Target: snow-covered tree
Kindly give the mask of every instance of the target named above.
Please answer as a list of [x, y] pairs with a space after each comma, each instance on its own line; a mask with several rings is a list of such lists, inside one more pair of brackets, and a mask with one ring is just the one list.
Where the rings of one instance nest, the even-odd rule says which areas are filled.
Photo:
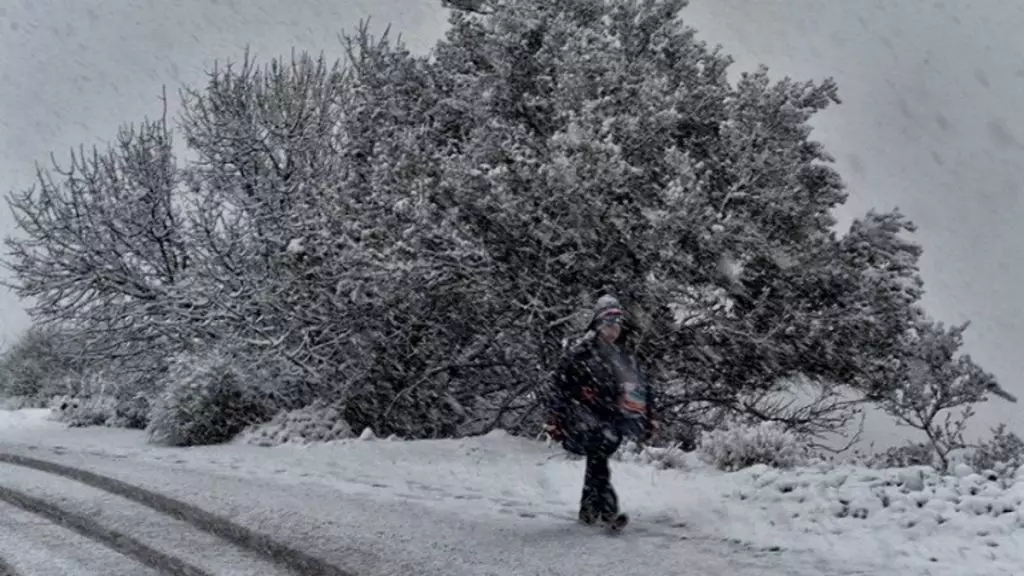
[[19, 296], [31, 302], [30, 313], [39, 326], [55, 326], [78, 341], [77, 349], [89, 359], [121, 362], [126, 370], [137, 366], [147, 370], [171, 346], [177, 345], [187, 331], [177, 321], [180, 303], [174, 296], [179, 282], [190, 263], [182, 235], [181, 217], [175, 200], [178, 178], [169, 128], [163, 120], [122, 127], [115, 142], [105, 150], [72, 152], [69, 165], [37, 170], [37, 185], [26, 190], [9, 194], [8, 201], [20, 230], [5, 240], [8, 251], [5, 263], [14, 274], [13, 286]]
[[53, 329], [33, 327], [21, 334], [12, 345], [0, 353], [0, 396], [28, 398], [41, 401], [47, 396], [63, 392], [61, 385], [65, 377], [81, 369], [81, 364], [74, 349], [69, 345], [67, 336]]
[[334, 320], [323, 304], [330, 304], [333, 287], [315, 272], [318, 248], [331, 242], [323, 220], [338, 196], [338, 181], [344, 169], [336, 144], [345, 82], [342, 72], [304, 54], [290, 63], [276, 60], [262, 69], [246, 56], [238, 68], [229, 65], [212, 71], [207, 86], [186, 91], [182, 129], [189, 147], [199, 158], [187, 171], [189, 234], [197, 256], [190, 286], [197, 314], [208, 322], [221, 345], [237, 350], [247, 345], [255, 358], [269, 358], [301, 378], [320, 380], [314, 357], [320, 352], [324, 365], [334, 360], [342, 332], [323, 329]]
[[[856, 414], [859, 399], [888, 400], [907, 383], [900, 365], [921, 352], [903, 336], [920, 321], [919, 247], [904, 238], [914, 227], [899, 211], [866, 214], [841, 235], [832, 212], [847, 195], [824, 147], [811, 139], [810, 119], [839, 99], [835, 82], [772, 81], [765, 67], [728, 81], [729, 57], [699, 41], [681, 19], [686, 0], [504, 0], [453, 3], [449, 30], [430, 55], [414, 56], [399, 42], [370, 36], [365, 25], [346, 41], [347, 64], [301, 54], [260, 66], [250, 58], [211, 71], [207, 85], [186, 90], [180, 129], [195, 161], [178, 167], [170, 153], [169, 129], [159, 122], [126, 133], [108, 153], [76, 158], [71, 171], [41, 172], [39, 189], [11, 196], [23, 234], [7, 240], [21, 295], [36, 299], [35, 317], [72, 326], [91, 337], [89, 351], [113, 359], [134, 353], [164, 362], [149, 371], [154, 381], [165, 382], [166, 359], [218, 349], [224, 374], [243, 368], [264, 396], [260, 414], [322, 401], [338, 408], [351, 427], [412, 438], [482, 432], [494, 427], [533, 432], [539, 391], [567, 339], [579, 331], [589, 303], [609, 290], [630, 304], [642, 359], [653, 368], [673, 435], [737, 420], [769, 421], [805, 435], [834, 431]], [[165, 393], [160, 426], [188, 429], [187, 387]], [[218, 431], [235, 430], [243, 420], [200, 410]], [[798, 386], [812, 390], [800, 405], [778, 399]]]
[[[445, 224], [451, 218], [424, 198], [438, 172], [435, 145], [427, 131], [430, 107], [442, 96], [431, 80], [428, 60], [413, 57], [399, 44], [370, 38], [364, 26], [348, 43], [350, 66], [345, 70], [302, 54], [287, 65], [277, 61], [262, 69], [247, 59], [237, 70], [227, 67], [214, 73], [207, 88], [189, 93], [184, 127], [189, 145], [201, 158], [190, 178], [196, 183], [193, 227], [199, 252], [197, 282], [201, 303], [229, 337], [250, 345], [259, 356], [278, 358], [278, 365], [290, 365], [296, 386], [286, 395], [301, 405], [321, 396], [350, 397], [348, 416], [353, 425], [368, 425], [413, 435], [435, 427], [427, 415], [437, 404], [417, 399], [425, 388], [412, 385], [416, 380], [441, 372], [460, 351], [459, 339], [474, 344], [488, 317], [481, 312], [473, 323], [450, 312], [467, 306], [461, 292], [480, 289], [466, 279], [485, 269], [470, 240]], [[446, 399], [456, 412], [460, 401]], [[380, 419], [393, 416], [390, 427]]]
[[[884, 362], [892, 352], [874, 337], [903, 329], [906, 318], [889, 310], [905, 310], [916, 298], [916, 248], [897, 237], [912, 227], [897, 214], [868, 216], [845, 237], [836, 237], [832, 210], [846, 199], [843, 185], [821, 145], [809, 139], [809, 119], [839, 98], [834, 82], [769, 81], [767, 68], [744, 74], [734, 87], [725, 77], [730, 58], [703, 45], [678, 19], [685, 1], [611, 2], [521, 0], [495, 4], [489, 17], [454, 13], [451, 31], [435, 52], [452, 88], [445, 110], [449, 159], [434, 198], [458, 209], [459, 218], [485, 245], [495, 265], [496, 298], [522, 310], [532, 329], [522, 332], [531, 356], [548, 366], [570, 326], [564, 320], [587, 298], [609, 289], [638, 304], [648, 318], [642, 349], [663, 379], [673, 384], [665, 404], [698, 419], [711, 404], [820, 431], [787, 413], [763, 413], [755, 401], [800, 379], [823, 385], [869, 386], [871, 362]], [[892, 273], [907, 285], [894, 293], [873, 288]], [[849, 415], [854, 405], [838, 403], [824, 413]], [[897, 262], [882, 265], [895, 246]]]
[[441, 0], [442, 6], [453, 9], [479, 13], [487, 13], [486, 6], [487, 0]]

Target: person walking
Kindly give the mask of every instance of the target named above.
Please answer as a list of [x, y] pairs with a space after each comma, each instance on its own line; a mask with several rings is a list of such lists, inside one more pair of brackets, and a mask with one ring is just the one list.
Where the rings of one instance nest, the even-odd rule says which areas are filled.
[[628, 515], [620, 512], [617, 495], [611, 483], [609, 460], [627, 436], [646, 441], [651, 437], [657, 425], [653, 391], [629, 344], [635, 330], [616, 297], [606, 294], [597, 301], [587, 335], [564, 353], [555, 371], [547, 398], [548, 413], [546, 431], [552, 440], [560, 442], [566, 451], [586, 457], [586, 467], [578, 517], [580, 522], [590, 525], [598, 522], [619, 529], [629, 521]]

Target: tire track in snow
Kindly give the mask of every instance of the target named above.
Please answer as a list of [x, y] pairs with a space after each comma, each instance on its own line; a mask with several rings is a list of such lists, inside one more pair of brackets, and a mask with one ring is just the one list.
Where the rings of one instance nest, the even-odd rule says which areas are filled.
[[144, 565], [135, 559], [46, 518], [0, 500], [0, 554], [16, 576], [79, 576], [88, 575], [111, 576], [160, 576], [160, 571]]
[[173, 576], [214, 576], [209, 573], [179, 559], [163, 553], [124, 533], [107, 527], [87, 516], [75, 513], [20, 491], [0, 486], [0, 500], [29, 512], [43, 517], [52, 522], [98, 542], [161, 572]]
[[[287, 545], [190, 504], [98, 473], [50, 461], [17, 454], [0, 452], [0, 462], [36, 470], [75, 481], [99, 490], [125, 498], [223, 539], [242, 548], [256, 553], [303, 576], [357, 576], [352, 573], [324, 561], [303, 551]], [[44, 506], [50, 506], [56, 514], [57, 507], [42, 501], [37, 501]], [[89, 528], [94, 526], [83, 524]]]

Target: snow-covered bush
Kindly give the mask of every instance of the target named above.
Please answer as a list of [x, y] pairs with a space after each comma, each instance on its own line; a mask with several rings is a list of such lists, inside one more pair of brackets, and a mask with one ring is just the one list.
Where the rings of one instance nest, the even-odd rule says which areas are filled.
[[71, 373], [64, 375], [57, 386], [67, 392], [51, 397], [50, 406], [54, 419], [64, 423], [71, 427], [104, 426], [109, 424], [115, 416], [117, 400], [114, 395], [114, 385], [110, 373], [99, 370], [82, 373]]
[[264, 421], [272, 414], [269, 404], [236, 360], [229, 355], [215, 350], [207, 353], [181, 355], [172, 362], [165, 377], [164, 392], [155, 400], [146, 429], [152, 442], [172, 446], [185, 446], [215, 444], [227, 441], [252, 424]]
[[337, 407], [318, 403], [296, 410], [280, 412], [268, 422], [250, 426], [240, 436], [241, 442], [263, 446], [271, 446], [289, 443], [304, 444], [315, 442], [325, 442], [353, 438], [353, 432]]
[[113, 427], [143, 430], [148, 426], [150, 412], [152, 408], [149, 396], [143, 392], [119, 395], [115, 400], [113, 417], [107, 424]]
[[1016, 434], [1007, 430], [1006, 424], [1001, 424], [992, 430], [992, 436], [975, 447], [967, 457], [966, 462], [976, 470], [994, 470], [998, 472], [1011, 473], [1024, 464], [1024, 441]]
[[166, 376], [167, 364], [163, 361], [150, 363], [145, 367], [126, 374], [119, 374], [117, 379], [113, 383], [110, 394], [115, 398], [114, 417], [107, 424], [113, 427], [143, 430], [147, 427], [154, 399], [158, 397], [167, 383]]
[[11, 347], [0, 353], [0, 397], [10, 397], [25, 398], [22, 402], [32, 405], [45, 405], [46, 399], [63, 391], [62, 383], [77, 367], [73, 358], [74, 354], [68, 345], [66, 334], [51, 329], [31, 328], [20, 336]]
[[629, 441], [622, 444], [613, 456], [616, 460], [641, 464], [650, 465], [660, 469], [683, 469], [692, 467], [692, 454], [676, 447], [657, 447], [642, 445]]
[[145, 429], [148, 421], [152, 398], [158, 395], [157, 387], [164, 385], [154, 373], [124, 373], [114, 370], [98, 370], [94, 369], [79, 373], [66, 374], [58, 383], [63, 393], [52, 396], [47, 402], [56, 420], [66, 423], [70, 426], [84, 426], [103, 425], [120, 428]]
[[100, 395], [80, 396], [60, 395], [51, 400], [50, 408], [54, 418], [70, 427], [104, 426], [115, 416], [115, 399], [109, 396]]
[[935, 465], [936, 456], [932, 446], [924, 443], [909, 443], [901, 446], [892, 447], [879, 454], [875, 454], [866, 459], [866, 464], [873, 468], [899, 468], [911, 466], [930, 465]]
[[763, 422], [753, 426], [735, 425], [725, 429], [711, 431], [703, 436], [699, 445], [699, 451], [703, 459], [721, 470], [734, 471], [757, 464], [762, 464], [779, 468], [789, 468], [800, 464], [805, 460], [806, 451], [796, 436], [777, 423]]

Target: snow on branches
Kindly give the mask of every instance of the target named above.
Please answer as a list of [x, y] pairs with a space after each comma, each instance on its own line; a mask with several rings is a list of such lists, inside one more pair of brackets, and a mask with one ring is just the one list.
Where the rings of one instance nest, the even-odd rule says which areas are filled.
[[[90, 337], [89, 353], [112, 360], [128, 352], [145, 357], [153, 372], [167, 371], [167, 359], [214, 349], [253, 370], [272, 410], [300, 408], [318, 400], [337, 406], [351, 427], [414, 438], [485, 432], [496, 427], [530, 433], [537, 423], [538, 392], [567, 340], [580, 329], [578, 311], [607, 290], [630, 302], [641, 332], [639, 353], [662, 383], [670, 435], [736, 418], [775, 422], [800, 434], [817, 435], [839, 428], [856, 414], [856, 405], [836, 398], [851, 393], [889, 401], [908, 382], [894, 366], [925, 351], [901, 338], [918, 316], [920, 248], [903, 238], [914, 226], [899, 213], [869, 214], [838, 235], [833, 211], [847, 195], [823, 145], [810, 139], [809, 119], [840, 99], [831, 78], [820, 82], [772, 81], [764, 67], [728, 82], [729, 57], [699, 41], [678, 17], [686, 1], [505, 0], [454, 3], [450, 29], [429, 56], [415, 55], [387, 37], [371, 38], [365, 25], [345, 41], [347, 64], [301, 54], [259, 65], [249, 57], [211, 70], [206, 85], [186, 90], [180, 127], [192, 159], [177, 164], [170, 152], [170, 130], [163, 121], [124, 131], [109, 152], [75, 156], [70, 169], [40, 170], [39, 187], [10, 196], [21, 232], [7, 240], [8, 262], [37, 319], [79, 329]], [[816, 387], [802, 407], [777, 400], [796, 382]]]

